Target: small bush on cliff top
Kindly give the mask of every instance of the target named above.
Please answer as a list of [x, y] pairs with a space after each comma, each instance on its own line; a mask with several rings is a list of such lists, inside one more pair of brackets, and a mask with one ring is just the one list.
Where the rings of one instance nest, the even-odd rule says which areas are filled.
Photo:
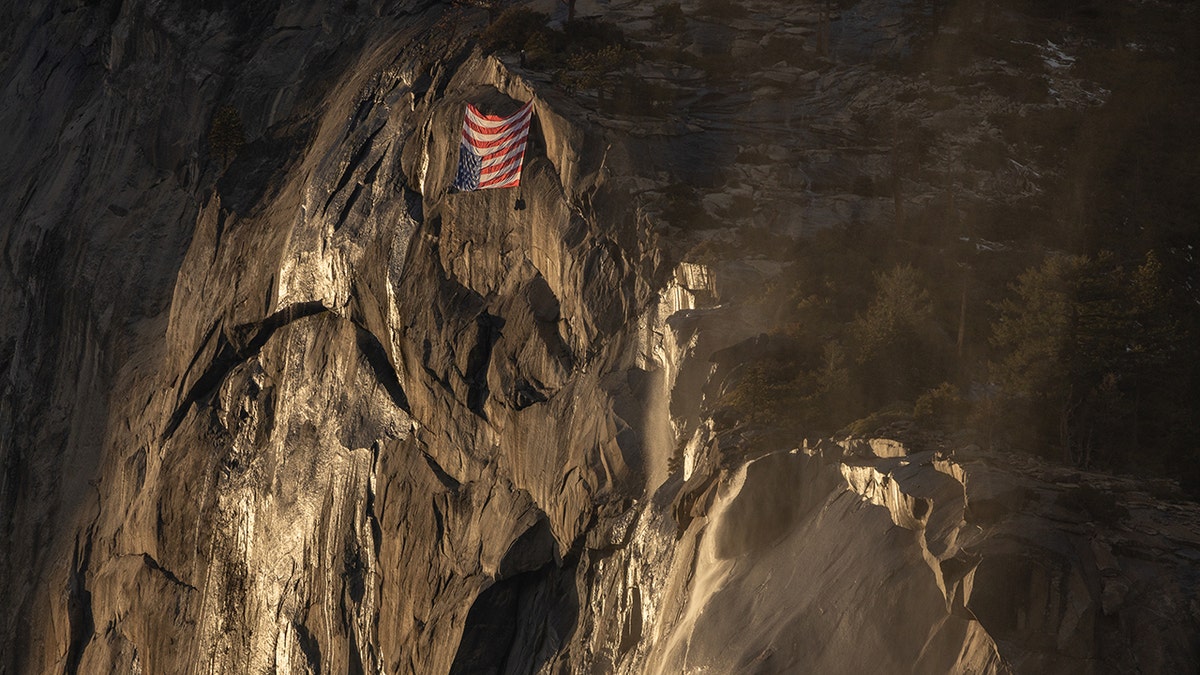
[[637, 61], [637, 54], [629, 45], [620, 27], [612, 23], [592, 18], [568, 21], [560, 31], [548, 27], [546, 14], [523, 8], [513, 7], [506, 10], [480, 35], [479, 45], [486, 52], [505, 51], [522, 52], [524, 67], [549, 71], [557, 82], [572, 90], [611, 87], [610, 76], [625, 70]]
[[960, 394], [958, 387], [950, 383], [944, 382], [937, 387], [929, 390], [917, 398], [913, 410], [913, 419], [922, 425], [931, 428], [952, 429], [962, 424], [965, 417], [969, 411], [969, 407]]
[[543, 13], [524, 8], [512, 7], [504, 11], [484, 30], [479, 39], [479, 43], [482, 49], [489, 52], [504, 49], [518, 51], [525, 49], [530, 40], [536, 37], [540, 40], [546, 40], [549, 29], [545, 26], [549, 16]]

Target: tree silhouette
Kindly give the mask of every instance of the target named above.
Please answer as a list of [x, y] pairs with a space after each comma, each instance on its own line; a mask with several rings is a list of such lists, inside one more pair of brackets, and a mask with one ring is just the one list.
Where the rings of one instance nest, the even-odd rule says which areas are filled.
[[1012, 288], [1015, 295], [999, 304], [1000, 317], [993, 330], [992, 343], [1004, 355], [990, 370], [1010, 401], [1018, 404], [1045, 436], [1057, 436], [1063, 459], [1083, 466], [1127, 463], [1142, 445], [1147, 415], [1160, 417], [1169, 400], [1184, 395], [1187, 385], [1178, 375], [1187, 335], [1172, 315], [1173, 303], [1157, 256], [1151, 251], [1132, 269], [1104, 251], [1096, 256], [1052, 255], [1039, 267], [1025, 271]]
[[940, 380], [947, 353], [936, 322], [933, 302], [922, 273], [907, 263], [875, 275], [876, 291], [865, 311], [857, 315], [850, 328], [853, 345], [857, 347], [857, 371], [861, 381], [870, 383], [873, 403], [882, 404], [898, 400], [911, 400], [921, 391]]
[[221, 159], [223, 168], [228, 166], [244, 144], [245, 140], [241, 115], [235, 107], [228, 105], [219, 107], [214, 114], [208, 135], [208, 140], [211, 153]]

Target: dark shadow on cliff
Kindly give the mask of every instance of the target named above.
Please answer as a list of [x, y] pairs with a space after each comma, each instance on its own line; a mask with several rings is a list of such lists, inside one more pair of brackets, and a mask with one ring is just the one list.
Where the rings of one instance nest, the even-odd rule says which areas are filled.
[[225, 208], [241, 216], [246, 216], [255, 205], [264, 204], [264, 198], [273, 186], [287, 174], [286, 170], [300, 154], [312, 132], [312, 124], [301, 124], [293, 128], [280, 130], [253, 141], [241, 149], [236, 157], [217, 181], [216, 187]]
[[547, 521], [544, 517], [513, 544], [500, 566], [497, 580], [477, 597], [468, 614], [457, 653], [450, 671], [451, 675], [519, 673], [537, 672], [560, 651], [574, 630], [579, 614], [579, 600], [575, 582], [575, 565], [557, 563], [553, 556], [555, 544]]

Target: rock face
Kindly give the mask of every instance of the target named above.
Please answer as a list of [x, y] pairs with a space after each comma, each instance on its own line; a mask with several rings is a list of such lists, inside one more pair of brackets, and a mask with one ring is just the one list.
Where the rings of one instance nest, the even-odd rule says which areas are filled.
[[[4, 9], [0, 119], [9, 139], [0, 169], [0, 374], [0, 672], [496, 672], [862, 672], [869, 667], [918, 672], [1180, 672], [1200, 664], [1199, 511], [1152, 497], [1140, 484], [1057, 470], [977, 450], [915, 452], [890, 440], [776, 444], [714, 427], [711, 395], [729, 371], [709, 356], [755, 340], [757, 319], [738, 313], [738, 292], [759, 282], [771, 265], [730, 252], [710, 265], [683, 257], [692, 244], [768, 223], [791, 233], [894, 209], [893, 200], [846, 187], [887, 173], [887, 148], [839, 153], [858, 110], [884, 105], [896, 81], [863, 64], [927, 31], [893, 3], [859, 3], [844, 13], [837, 66], [770, 65], [743, 84], [697, 82], [678, 70], [673, 98], [689, 115], [646, 118], [595, 110], [538, 75], [474, 49], [469, 37], [487, 23], [486, 13], [421, 2], [254, 2], [32, 2]], [[450, 194], [462, 109], [468, 100], [504, 113], [532, 99], [536, 120], [520, 190]], [[807, 46], [818, 11], [766, 3], [730, 26], [698, 21], [685, 35], [696, 54], [745, 50], [783, 38]], [[225, 104], [239, 110], [247, 142], [227, 166], [204, 143], [214, 111]], [[1087, 84], [1056, 89], [1067, 105], [1089, 105]], [[979, 139], [961, 128], [933, 146], [962, 149]], [[695, 202], [683, 220], [670, 195], [682, 182]], [[766, 143], [755, 125], [783, 125], [797, 133]], [[610, 8], [637, 30], [649, 7]], [[1026, 194], [1007, 185], [978, 184], [983, 197]], [[1033, 182], [1039, 168], [1023, 166], [996, 179]], [[925, 99], [913, 97], [901, 113], [922, 119]]]

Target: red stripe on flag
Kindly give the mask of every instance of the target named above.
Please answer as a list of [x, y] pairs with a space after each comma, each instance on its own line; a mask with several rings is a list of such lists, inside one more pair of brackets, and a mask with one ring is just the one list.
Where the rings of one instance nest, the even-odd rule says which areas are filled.
[[482, 160], [485, 165], [490, 162], [493, 162], [506, 156], [512, 155], [516, 153], [523, 152], [526, 145], [525, 139], [523, 139], [516, 143], [503, 149], [483, 156]]
[[512, 178], [519, 176], [521, 168], [519, 163], [514, 169], [502, 175], [496, 177], [490, 178], [486, 181], [481, 179], [480, 184], [480, 188], [493, 187], [506, 183]]
[[496, 152], [501, 152], [505, 147], [515, 145], [526, 141], [528, 130], [528, 126], [520, 131], [502, 139], [498, 139], [494, 141], [478, 142], [473, 142], [466, 136], [462, 137], [462, 142], [466, 144], [478, 155], [492, 154]]
[[500, 116], [490, 115], [486, 115], [481, 112], [472, 104], [468, 104], [468, 110], [473, 113], [477, 116], [483, 119], [495, 121], [502, 121], [506, 119], [506, 118]]
[[473, 148], [481, 150], [495, 147], [504, 143], [516, 136], [522, 135], [528, 132], [531, 120], [526, 118], [522, 123], [507, 130], [502, 136], [486, 139], [482, 138], [475, 134], [465, 125], [462, 136], [463, 140], [472, 146]]
[[481, 176], [505, 172], [515, 165], [518, 169], [523, 159], [523, 152], [503, 162], [499, 162], [487, 167], [482, 168], [480, 172]]
[[485, 126], [472, 121], [469, 117], [464, 119], [464, 132], [470, 132], [481, 135], [493, 136], [499, 134], [506, 133], [511, 129], [517, 126], [527, 124], [532, 115], [523, 115], [509, 121], [509, 123], [495, 126]]
[[518, 187], [520, 184], [520, 174], [515, 174], [511, 179], [501, 183], [490, 183], [486, 186], [491, 189], [500, 188], [509, 188]]

